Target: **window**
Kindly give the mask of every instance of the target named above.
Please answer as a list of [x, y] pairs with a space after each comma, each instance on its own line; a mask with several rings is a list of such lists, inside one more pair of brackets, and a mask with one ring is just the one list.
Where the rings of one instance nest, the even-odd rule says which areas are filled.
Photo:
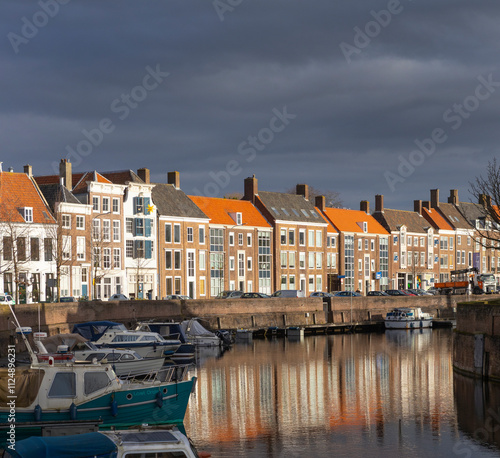
[[281, 245], [286, 245], [286, 229], [281, 229], [280, 232], [280, 239]]
[[305, 269], [306, 257], [306, 253], [304, 252], [300, 252], [299, 255], [299, 268], [301, 269]]
[[100, 210], [100, 200], [98, 196], [94, 196], [93, 199], [93, 211], [95, 212], [99, 212]]
[[247, 246], [250, 247], [252, 246], [252, 234], [247, 234]]
[[199, 242], [200, 244], [204, 244], [205, 242], [205, 226], [199, 226]]
[[305, 246], [305, 230], [303, 229], [299, 229], [299, 245], [301, 246]]
[[31, 260], [34, 261], [39, 261], [40, 259], [40, 246], [39, 239], [37, 238], [31, 238]]
[[313, 230], [309, 230], [308, 233], [308, 246], [310, 247], [314, 247], [314, 232]]
[[374, 251], [375, 249], [375, 241], [373, 240], [371, 240], [371, 251]]
[[236, 224], [238, 225], [242, 225], [242, 213], [238, 212], [236, 214]]
[[52, 397], [67, 398], [76, 397], [76, 373], [68, 373], [58, 372], [55, 376], [52, 384], [49, 390], [48, 397]]
[[240, 233], [238, 235], [238, 244], [239, 246], [243, 246], [243, 235], [244, 234]]
[[104, 213], [108, 213], [109, 211], [109, 205], [110, 201], [109, 197], [103, 197], [102, 202], [102, 212]]
[[193, 227], [187, 227], [187, 242], [193, 242]]
[[322, 247], [322, 231], [316, 231], [316, 247]]
[[81, 236], [77, 237], [77, 259], [83, 261], [81, 260], [85, 260], [85, 247], [86, 241], [85, 237]]
[[245, 254], [243, 253], [238, 253], [238, 276], [240, 277], [244, 277], [245, 273]]
[[234, 234], [235, 233], [231, 232], [229, 234], [229, 246], [234, 246]]
[[425, 246], [425, 237], [420, 237], [420, 246], [423, 247]]
[[65, 229], [70, 229], [71, 227], [71, 216], [66, 214], [63, 214], [62, 217], [62, 227]]
[[194, 258], [195, 254], [193, 251], [189, 251], [188, 253], [187, 251], [187, 264], [188, 276], [190, 277], [194, 277], [195, 273], [195, 265]]
[[206, 252], [204, 251], [200, 251], [199, 254], [199, 269], [201, 270], [205, 270], [206, 268]]
[[129, 258], [133, 258], [134, 252], [134, 244], [132, 240], [127, 240], [126, 243], [126, 257]]
[[93, 223], [92, 234], [93, 240], [100, 240], [100, 236], [101, 234], [100, 225], [101, 221], [99, 219], [95, 219], [91, 222]]
[[180, 224], [174, 224], [174, 243], [180, 243], [181, 239], [180, 228], [181, 230]]
[[412, 256], [413, 252], [412, 251], [408, 251], [408, 266], [411, 266], [412, 264]]
[[281, 263], [281, 268], [286, 268], [287, 266], [287, 252], [285, 251], [281, 251], [280, 255]]
[[465, 263], [466, 252], [464, 251], [462, 251], [461, 256], [461, 260], [462, 264], [466, 264]]
[[85, 228], [85, 216], [77, 215], [76, 218], [76, 228], [80, 230], [84, 230]]
[[167, 250], [166, 252], [165, 250], [165, 269], [169, 270], [172, 269], [172, 252], [171, 250]]
[[362, 271], [362, 260], [360, 259], [358, 259], [358, 271], [362, 272], [360, 271]]
[[230, 256], [229, 259], [229, 267], [230, 271], [234, 271], [235, 269], [235, 260], [234, 256]]
[[137, 258], [141, 259], [144, 258], [145, 253], [144, 250], [144, 241], [142, 240], [135, 240], [134, 243], [134, 256], [137, 260]]
[[103, 268], [106, 269], [110, 269], [111, 267], [111, 249], [109, 248], [104, 248], [103, 253]]
[[125, 222], [126, 224], [126, 229], [125, 227], [126, 233], [128, 233], [133, 234], [134, 220], [133, 218], [126, 218]]
[[295, 267], [295, 252], [289, 252], [289, 267], [290, 269], [294, 269]]
[[144, 236], [144, 220], [141, 218], [136, 218], [134, 219], [135, 231], [135, 236]]
[[120, 213], [119, 208], [120, 200], [117, 198], [113, 198], [112, 205], [112, 209], [113, 213], [118, 214]]
[[317, 269], [321, 269], [322, 267], [322, 252], [316, 252], [316, 267]]
[[295, 277], [294, 275], [290, 275], [289, 278], [289, 286], [290, 288], [288, 289], [295, 289]]
[[313, 269], [315, 265], [315, 253], [313, 252], [309, 252], [308, 255], [308, 267], [309, 269]]
[[316, 291], [322, 291], [322, 278], [321, 276], [317, 276], [316, 279]]
[[471, 246], [471, 236], [467, 236], [467, 245], [470, 246]]
[[336, 248], [336, 237], [332, 236], [331, 239], [331, 246], [332, 248]]
[[252, 271], [252, 259], [253, 258], [249, 257], [247, 259], [247, 269], [248, 271]]
[[121, 252], [120, 248], [113, 248], [113, 268], [118, 269], [122, 268], [121, 267]]
[[[52, 261], [53, 259], [52, 244], [52, 239], [50, 238], [45, 238], [44, 241], [44, 261]], [[5, 236], [4, 239], [4, 258], [5, 260], [5, 256], [8, 251], [5, 250], [6, 246], [5, 245]], [[12, 247], [10, 251], [12, 254]]]
[[368, 232], [368, 224], [367, 222], [363, 222], [363, 232], [366, 233]]
[[206, 282], [205, 277], [200, 277], [199, 282], [199, 292], [200, 296], [205, 296], [206, 294]]
[[449, 237], [449, 249], [452, 250], [453, 250], [453, 237]]
[[103, 220], [103, 241], [108, 242], [111, 240], [110, 227], [110, 220]]
[[408, 236], [407, 240], [408, 240], [407, 244], [408, 246], [412, 246], [412, 236]]
[[365, 239], [364, 242], [364, 247], [365, 251], [368, 251], [369, 244], [369, 240], [367, 239]]
[[362, 249], [362, 239], [358, 239], [358, 251], [361, 251]]
[[397, 245], [398, 241], [398, 236], [393, 236], [393, 245]]
[[120, 221], [118, 220], [114, 220], [113, 223], [113, 241], [116, 242], [120, 242]]
[[171, 243], [172, 241], [172, 225], [170, 224], [165, 224], [165, 242], [167, 243]]
[[62, 258], [63, 260], [67, 260], [71, 259], [71, 237], [69, 236], [63, 236], [62, 239]]
[[289, 245], [295, 245], [295, 231], [293, 230], [289, 230]]
[[174, 253], [174, 269], [178, 270], [181, 269], [181, 252], [178, 250], [177, 249]]
[[32, 207], [24, 207], [23, 212], [23, 216], [26, 223], [30, 223], [33, 222], [33, 211]]

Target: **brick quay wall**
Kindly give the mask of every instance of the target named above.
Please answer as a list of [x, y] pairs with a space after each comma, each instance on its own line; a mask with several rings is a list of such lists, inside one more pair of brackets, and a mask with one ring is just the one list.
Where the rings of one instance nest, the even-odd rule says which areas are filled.
[[[446, 318], [453, 318], [457, 299], [463, 300], [465, 296], [425, 296], [421, 297], [359, 297], [355, 298], [343, 297], [330, 298], [326, 300], [319, 298], [285, 298], [259, 299], [156, 301], [141, 300], [114, 302], [103, 302], [97, 301], [73, 303], [23, 304], [15, 306], [16, 314], [22, 326], [31, 326], [34, 332], [40, 330], [51, 335], [70, 332], [74, 324], [97, 320], [108, 320], [123, 323], [129, 328], [139, 321], [156, 320], [180, 320], [199, 316], [207, 321], [207, 326], [213, 329], [266, 328], [270, 326], [310, 326], [330, 323], [337, 324], [350, 322], [352, 305], [352, 319], [356, 322], [379, 321], [394, 307], [419, 307], [437, 317]], [[0, 356], [5, 356], [7, 345], [11, 340], [15, 326], [8, 307], [1, 305], [0, 310]]]
[[488, 300], [464, 303], [459, 303], [457, 307], [457, 325], [454, 337], [454, 343], [453, 366], [456, 371], [478, 378], [500, 381], [500, 299], [487, 298]]

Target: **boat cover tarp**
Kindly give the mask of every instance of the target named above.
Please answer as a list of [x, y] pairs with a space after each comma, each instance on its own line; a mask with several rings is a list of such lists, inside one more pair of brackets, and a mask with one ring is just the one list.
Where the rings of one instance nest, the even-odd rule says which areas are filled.
[[216, 337], [216, 335], [205, 328], [196, 320], [191, 319], [193, 320], [186, 320], [181, 323], [181, 326], [185, 334], [189, 336], [203, 336]]
[[49, 353], [53, 353], [57, 352], [57, 347], [60, 345], [66, 345], [69, 347], [69, 351], [71, 351], [80, 343], [86, 342], [89, 340], [79, 334], [75, 333], [68, 333], [66, 334], [59, 334], [45, 338], [42, 342], [44, 346]]
[[111, 458], [117, 457], [117, 446], [110, 438], [98, 432], [91, 432], [77, 435], [50, 437], [40, 437], [36, 436], [16, 442], [15, 447], [15, 451], [9, 449], [9, 453], [16, 458]]
[[[42, 370], [27, 368], [16, 368], [15, 373], [15, 385], [16, 407], [28, 407], [35, 401], [42, 381], [44, 376], [44, 371]], [[7, 368], [0, 368], [0, 406], [4, 407], [7, 406], [7, 402], [12, 400], [7, 397], [12, 395], [9, 391], [8, 381], [11, 377]]]
[[74, 325], [72, 333], [77, 333], [81, 335], [90, 341], [94, 342], [100, 339], [108, 329], [113, 328], [123, 330], [127, 330], [123, 324], [109, 321], [93, 321]]

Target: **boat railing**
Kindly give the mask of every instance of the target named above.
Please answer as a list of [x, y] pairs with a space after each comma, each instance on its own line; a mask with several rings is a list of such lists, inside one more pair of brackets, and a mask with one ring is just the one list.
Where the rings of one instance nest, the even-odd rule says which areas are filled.
[[158, 370], [153, 370], [143, 373], [131, 372], [127, 374], [123, 374], [119, 376], [119, 379], [131, 383], [142, 383], [146, 382], [150, 383], [157, 382], [171, 382], [182, 381], [186, 379], [187, 373], [191, 365], [185, 364], [187, 365], [176, 365], [164, 366]]

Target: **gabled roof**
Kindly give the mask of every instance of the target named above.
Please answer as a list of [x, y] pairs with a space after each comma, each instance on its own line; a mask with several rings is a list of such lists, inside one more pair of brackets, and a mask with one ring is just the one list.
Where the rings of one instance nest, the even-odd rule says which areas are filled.
[[[83, 174], [78, 182], [74, 187], [72, 191], [75, 194], [85, 193], [87, 190], [87, 182], [96, 182], [112, 184], [112, 182], [106, 178], [96, 171], [88, 172]], [[74, 183], [74, 178], [73, 181]]]
[[46, 224], [55, 222], [46, 203], [38, 191], [34, 182], [24, 173], [0, 172], [0, 221], [6, 221], [18, 223], [24, 223], [25, 221], [21, 211], [22, 207], [31, 207], [33, 210], [33, 223]]
[[115, 184], [125, 184], [128, 182], [143, 184], [145, 183], [134, 171], [130, 170], [121, 170], [123, 171], [118, 171], [104, 172], [103, 171], [101, 175], [108, 179]]
[[157, 209], [158, 214], [162, 216], [172, 216], [188, 218], [208, 218], [192, 200], [181, 190], [176, 188], [171, 184], [157, 184], [152, 191], [152, 200]]
[[440, 202], [437, 209], [441, 214], [453, 228], [458, 229], [472, 229], [471, 225], [462, 215], [453, 204], [449, 203], [444, 203]]
[[331, 223], [321, 211], [318, 207], [315, 207], [317, 212], [326, 223], [327, 225], [327, 233], [337, 233], [339, 232]]
[[365, 211], [334, 208], [327, 207], [324, 212], [325, 214], [337, 229], [341, 232], [363, 233], [363, 222], [367, 222], [367, 234], [379, 234], [388, 235], [388, 231], [371, 215], [368, 215]]
[[[44, 176], [38, 176], [34, 177], [34, 179], [38, 185], [49, 184], [55, 184], [60, 183], [60, 176], [58, 175], [48, 175]], [[74, 187], [81, 179], [84, 174], [85, 173], [73, 173], [72, 176], [72, 186]]]
[[414, 233], [426, 233], [426, 229], [430, 227], [430, 223], [416, 212], [413, 211], [384, 209], [384, 213], [376, 212], [372, 215], [382, 226], [390, 232], [400, 230], [401, 226], [406, 226], [406, 231]]
[[460, 204], [458, 207], [458, 212], [463, 216], [465, 220], [469, 221], [472, 226], [475, 226], [475, 221], [479, 220], [490, 219], [487, 214], [487, 212], [483, 206], [479, 204], [475, 203], [465, 202], [460, 202]]
[[258, 210], [251, 202], [242, 200], [193, 196], [188, 196], [199, 208], [205, 215], [209, 217], [212, 224], [218, 224], [236, 226], [236, 221], [230, 215], [230, 213], [242, 213], [242, 226], [264, 227], [268, 228], [271, 226]]
[[301, 195], [275, 192], [269, 192], [259, 191], [258, 198], [266, 208], [275, 221], [282, 221], [303, 222], [321, 224], [325, 223], [323, 219], [317, 211], [315, 206]]
[[56, 210], [55, 209], [55, 203], [62, 202], [74, 204], [82, 204], [66, 187], [60, 184], [42, 184], [38, 185], [40, 190], [44, 196], [48, 204], [52, 211]]
[[422, 216], [432, 225], [434, 229], [439, 230], [454, 230], [452, 226], [445, 220], [439, 212], [433, 209], [422, 208]]

